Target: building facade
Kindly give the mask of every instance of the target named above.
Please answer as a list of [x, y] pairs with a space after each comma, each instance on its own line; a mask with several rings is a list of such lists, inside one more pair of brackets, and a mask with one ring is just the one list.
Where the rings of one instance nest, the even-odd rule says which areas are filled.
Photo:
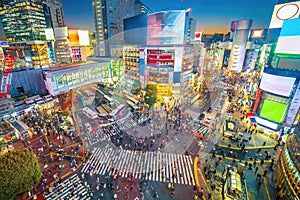
[[92, 4], [93, 4], [94, 19], [95, 25], [95, 31], [96, 45], [94, 49], [95, 52], [95, 56], [108, 57], [120, 56], [122, 53], [122, 47], [124, 38], [123, 37], [123, 31], [124, 29], [123, 20], [134, 15], [134, 0], [93, 0]]
[[[300, 166], [299, 156], [300, 142], [300, 135], [298, 134], [294, 134], [289, 136], [281, 152], [276, 168], [276, 176], [275, 185], [277, 189], [277, 194], [279, 199], [286, 200], [300, 200], [300, 170], [299, 172]], [[299, 129], [298, 132], [299, 133]]]
[[64, 19], [63, 9], [62, 0], [46, 0], [46, 3], [48, 11], [50, 18], [51, 26], [52, 28], [63, 27], [65, 26]]
[[152, 12], [151, 9], [144, 4], [139, 0], [135, 0], [134, 7], [134, 13], [135, 15], [144, 14], [150, 14]]

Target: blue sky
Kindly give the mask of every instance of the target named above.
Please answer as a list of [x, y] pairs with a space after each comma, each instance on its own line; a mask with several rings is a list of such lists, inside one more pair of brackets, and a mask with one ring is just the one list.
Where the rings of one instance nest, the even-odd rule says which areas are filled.
[[[253, 19], [254, 24], [253, 25], [254, 28], [267, 28], [269, 24], [274, 6], [277, 2], [277, 0], [184, 0], [182, 4], [180, 0], [142, 0], [148, 7], [154, 11], [158, 11], [171, 9], [192, 8], [193, 12], [193, 17], [197, 19], [198, 29], [205, 32], [228, 32], [231, 21], [248, 18]], [[63, 0], [65, 17], [66, 24], [71, 27], [85, 28], [86, 29], [93, 30], [94, 25], [93, 18], [92, 5], [91, 0]]]

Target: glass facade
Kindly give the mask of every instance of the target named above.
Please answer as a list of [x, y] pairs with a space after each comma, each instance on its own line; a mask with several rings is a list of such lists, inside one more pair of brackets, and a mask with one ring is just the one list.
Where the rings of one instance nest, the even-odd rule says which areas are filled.
[[300, 176], [299, 172], [300, 166], [299, 152], [300, 146], [300, 136], [299, 134], [296, 134], [289, 136], [279, 158], [276, 171], [276, 179], [275, 183], [277, 190], [278, 196], [283, 200], [289, 200], [300, 199]]
[[6, 1], [2, 2], [1, 9], [0, 7], [1, 18], [3, 25], [4, 31], [8, 42], [22, 42], [36, 40], [46, 40], [45, 35], [44, 28], [46, 28], [46, 21], [44, 13], [43, 4], [41, 0], [19, 0], [17, 1]]

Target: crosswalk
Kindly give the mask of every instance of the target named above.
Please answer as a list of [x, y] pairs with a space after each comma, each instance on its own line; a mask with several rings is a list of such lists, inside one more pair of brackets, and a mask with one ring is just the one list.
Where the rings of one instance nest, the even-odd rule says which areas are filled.
[[131, 175], [136, 179], [142, 179], [161, 182], [175, 183], [180, 184], [191, 185], [195, 185], [192, 167], [193, 163], [191, 156], [188, 156], [179, 154], [156, 152], [145, 152], [124, 150], [120, 149], [104, 148], [95, 148], [94, 152], [85, 164], [81, 170], [82, 173], [89, 173], [101, 175], [113, 175], [118, 174], [123, 177], [127, 177]]
[[193, 124], [192, 128], [192, 132], [196, 132], [203, 136], [206, 136], [210, 130], [209, 128], [201, 124], [196, 122], [196, 123]]
[[46, 195], [45, 194], [45, 199], [48, 200], [76, 200], [74, 199], [88, 200], [90, 199], [89, 194], [89, 192], [87, 188], [80, 179], [76, 173], [74, 174], [65, 180], [60, 184], [54, 188], [52, 192]]
[[146, 121], [150, 118], [142, 115], [138, 120], [134, 120], [132, 117], [132, 115], [129, 116], [124, 118], [123, 118], [114, 122], [107, 126], [100, 128], [95, 131], [88, 134], [87, 135], [86, 137], [89, 144], [89, 146], [94, 146], [99, 144], [103, 142], [104, 141], [108, 140], [113, 136], [120, 133], [120, 132], [129, 130], [130, 129], [138, 126], [145, 121]]

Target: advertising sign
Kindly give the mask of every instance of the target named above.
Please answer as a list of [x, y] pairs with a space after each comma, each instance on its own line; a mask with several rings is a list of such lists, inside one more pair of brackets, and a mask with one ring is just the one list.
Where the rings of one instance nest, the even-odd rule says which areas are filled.
[[260, 85], [260, 89], [264, 91], [279, 95], [289, 97], [294, 85], [296, 78], [287, 77], [274, 75], [263, 73]]
[[79, 46], [79, 41], [78, 30], [76, 29], [70, 29], [69, 31], [68, 29], [69, 37], [70, 46]]
[[185, 17], [185, 11], [179, 11], [173, 10], [175, 11], [163, 11], [148, 15], [148, 27], [147, 44], [150, 45], [155, 45], [176, 44], [183, 44], [184, 40]]
[[288, 111], [286, 119], [286, 124], [290, 126], [292, 125], [297, 115], [300, 105], [300, 85], [299, 83], [294, 96]]
[[288, 3], [275, 5], [269, 28], [271, 29], [274, 28], [281, 28], [284, 20], [292, 19], [294, 18], [298, 18], [300, 13], [300, 1], [296, 1], [294, 2]]
[[195, 32], [195, 37], [194, 35], [195, 41], [201, 41], [202, 35], [203, 32]]
[[54, 32], [52, 28], [45, 28], [45, 32], [46, 40], [54, 40]]
[[262, 38], [264, 33], [264, 29], [261, 29], [257, 30], [252, 30], [252, 38]]
[[89, 46], [90, 44], [89, 38], [89, 34], [88, 30], [78, 30], [79, 42], [80, 46]]

